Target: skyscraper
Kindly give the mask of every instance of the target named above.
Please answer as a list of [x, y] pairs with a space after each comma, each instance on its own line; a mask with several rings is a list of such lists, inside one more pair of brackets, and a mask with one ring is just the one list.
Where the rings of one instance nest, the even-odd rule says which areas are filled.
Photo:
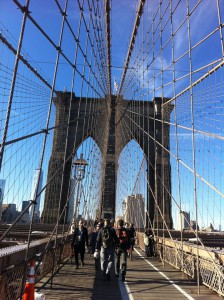
[[[20, 222], [25, 224], [29, 223], [29, 211], [27, 210], [23, 216], [22, 215]], [[22, 201], [22, 211], [24, 211], [27, 206], [28, 206], [29, 202], [30, 201]]]
[[10, 203], [8, 204], [3, 204], [2, 207], [3, 208], [2, 215], [2, 222], [5, 222], [10, 223], [14, 221], [17, 216], [16, 205], [17, 204]]
[[128, 196], [125, 200], [124, 217], [124, 221], [128, 223], [134, 223], [134, 227], [138, 229], [143, 228], [144, 228], [145, 220], [145, 205], [143, 196], [140, 194], [136, 194], [134, 195]]
[[[42, 188], [43, 177], [43, 173], [41, 169], [35, 169], [34, 175], [33, 177], [32, 188], [31, 193], [30, 200], [34, 200], [35, 199], [35, 195], [39, 194]], [[37, 203], [35, 207], [34, 218], [34, 222], [39, 222], [40, 216], [40, 201], [41, 195], [39, 195], [36, 200]], [[33, 207], [35, 206], [31, 206], [30, 213], [30, 220], [32, 217], [33, 211]], [[40, 177], [39, 184], [38, 186], [38, 179], [40, 173]]]
[[5, 185], [6, 181], [2, 179], [0, 179], [0, 219], [1, 221], [2, 213], [2, 206], [4, 194]]
[[190, 212], [182, 211], [178, 213], [178, 223], [177, 230], [188, 229], [190, 228]]

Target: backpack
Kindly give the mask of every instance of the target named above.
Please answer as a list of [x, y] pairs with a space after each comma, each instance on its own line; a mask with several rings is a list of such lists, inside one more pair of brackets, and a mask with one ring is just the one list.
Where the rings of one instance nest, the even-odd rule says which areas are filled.
[[111, 231], [109, 227], [106, 227], [102, 229], [102, 242], [103, 248], [107, 248], [111, 246], [113, 242], [112, 237], [112, 235]]
[[124, 247], [128, 246], [130, 242], [129, 240], [129, 236], [127, 231], [124, 227], [124, 229], [117, 229], [116, 231], [117, 239], [118, 237], [119, 246]]

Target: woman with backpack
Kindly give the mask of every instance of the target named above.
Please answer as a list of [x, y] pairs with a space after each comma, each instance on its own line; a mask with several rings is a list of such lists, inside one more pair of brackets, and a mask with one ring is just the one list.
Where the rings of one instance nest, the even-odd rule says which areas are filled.
[[105, 219], [104, 222], [104, 226], [99, 232], [96, 243], [96, 252], [100, 252], [100, 257], [101, 267], [103, 278], [103, 280], [107, 280], [110, 281], [111, 276], [110, 274], [111, 270], [114, 260], [114, 253], [116, 242], [116, 234], [114, 228], [112, 227], [109, 219]]
[[115, 264], [115, 276], [118, 277], [119, 277], [120, 266], [121, 266], [121, 277], [122, 281], [125, 281], [126, 272], [127, 268], [127, 251], [130, 247], [130, 236], [129, 229], [124, 227], [124, 222], [121, 218], [117, 223], [116, 235], [117, 237], [116, 251]]

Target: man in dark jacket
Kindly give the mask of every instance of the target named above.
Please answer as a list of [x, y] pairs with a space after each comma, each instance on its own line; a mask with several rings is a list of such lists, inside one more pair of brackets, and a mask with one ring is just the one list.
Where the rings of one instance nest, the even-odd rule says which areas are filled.
[[78, 259], [78, 255], [80, 252], [81, 264], [83, 267], [84, 265], [84, 259], [85, 249], [85, 245], [88, 246], [88, 233], [87, 228], [83, 226], [83, 222], [81, 219], [79, 222], [79, 227], [77, 228], [75, 228], [73, 237], [72, 246], [74, 250], [75, 256], [75, 261], [76, 267], [74, 268], [78, 269], [79, 262]]
[[135, 242], [135, 238], [136, 234], [135, 229], [133, 223], [130, 223], [129, 231], [130, 235], [130, 248], [128, 249], [129, 253], [128, 252], [130, 260], [132, 260], [132, 252], [134, 248]]

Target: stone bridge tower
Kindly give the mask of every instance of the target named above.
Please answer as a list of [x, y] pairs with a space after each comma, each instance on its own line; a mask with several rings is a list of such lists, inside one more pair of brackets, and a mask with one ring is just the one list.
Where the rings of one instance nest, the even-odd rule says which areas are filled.
[[[56, 223], [58, 217], [59, 203], [61, 212], [67, 200], [72, 163], [72, 158], [71, 154], [78, 148], [85, 139], [92, 137], [101, 150], [102, 156], [103, 180], [101, 210], [101, 216], [104, 218], [115, 218], [116, 181], [118, 168], [118, 159], [121, 152], [126, 145], [133, 139], [139, 142], [140, 146], [143, 150], [148, 162], [148, 196], [147, 203], [149, 214], [149, 224], [154, 224], [156, 228], [162, 228], [163, 221], [158, 213], [155, 219], [155, 214], [158, 210], [157, 207], [162, 207], [162, 203], [166, 203], [164, 209], [166, 222], [168, 227], [172, 229], [172, 224], [170, 190], [170, 158], [168, 153], [162, 150], [162, 142], [165, 148], [169, 148], [169, 127], [168, 122], [163, 123], [161, 120], [169, 120], [170, 113], [163, 114], [161, 107], [162, 99], [156, 98], [151, 102], [133, 100], [129, 101], [121, 98], [116, 102], [116, 96], [107, 96], [103, 99], [80, 98], [68, 92], [58, 92], [57, 97], [53, 98], [56, 109], [56, 117], [52, 152], [49, 164], [47, 181], [54, 177], [46, 188], [44, 207], [41, 219], [43, 223]], [[66, 141], [67, 126], [64, 124], [70, 124], [68, 134], [66, 160], [66, 164], [64, 168], [64, 177], [62, 168], [58, 171], [59, 167], [63, 165]], [[131, 124], [132, 119], [137, 113], [139, 117], [135, 119], [136, 126], [132, 129]], [[72, 97], [70, 119], [69, 121], [69, 109], [71, 96]], [[154, 138], [159, 142], [155, 145]], [[144, 132], [140, 131], [143, 127]], [[164, 182], [163, 186], [160, 182]]]

